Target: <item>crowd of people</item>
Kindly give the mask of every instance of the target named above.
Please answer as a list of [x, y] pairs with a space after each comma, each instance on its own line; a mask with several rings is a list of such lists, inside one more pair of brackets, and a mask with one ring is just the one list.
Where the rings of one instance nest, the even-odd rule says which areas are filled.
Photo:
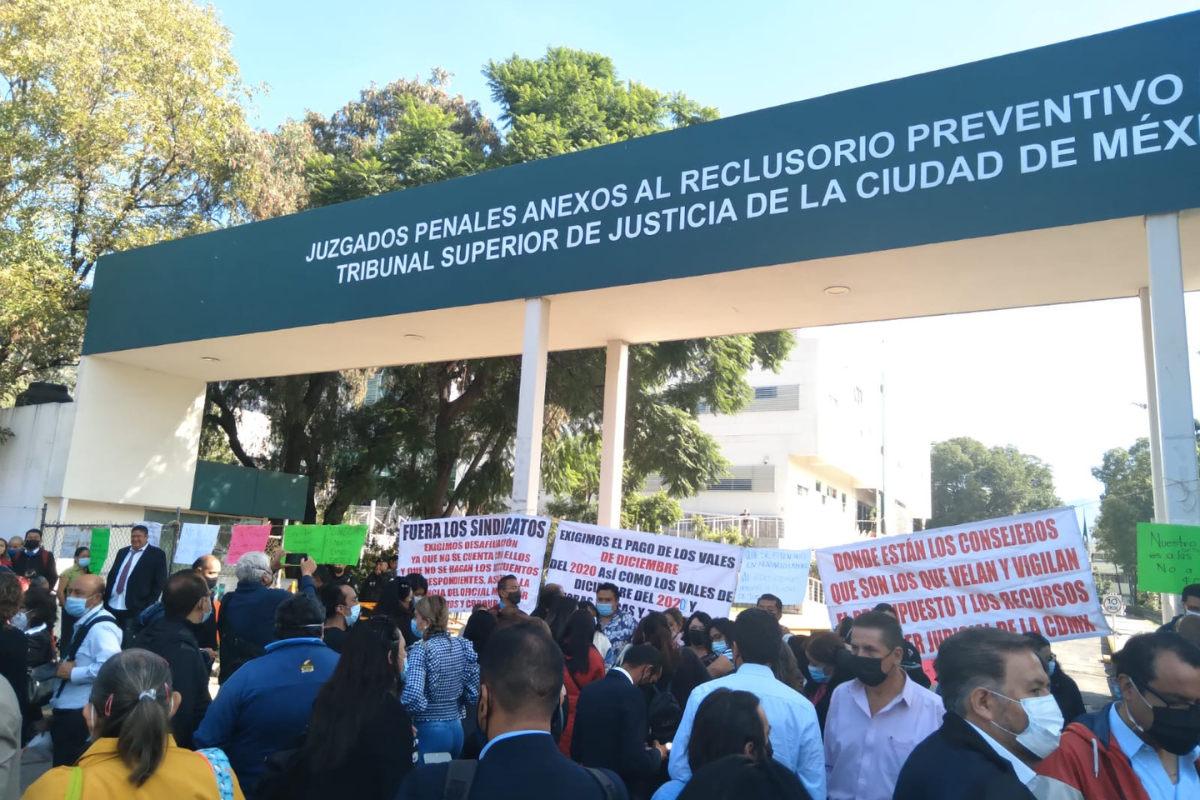
[[0, 570], [0, 800], [14, 797], [21, 747], [48, 728], [54, 767], [29, 787], [27, 798], [244, 798], [276, 800], [330, 797], [478, 800], [499, 793], [579, 800], [673, 800], [741, 798], [812, 800], [1168, 800], [1200, 799], [1200, 648], [1192, 633], [1200, 616], [1200, 585], [1184, 590], [1185, 613], [1156, 632], [1134, 636], [1113, 657], [1117, 700], [1091, 713], [1045, 637], [984, 627], [966, 627], [942, 642], [930, 675], [887, 604], [811, 636], [794, 635], [782, 624], [783, 603], [769, 593], [731, 619], [631, 607], [615, 584], [602, 583], [592, 599], [575, 599], [553, 584], [542, 587], [528, 616], [519, 579], [508, 574], [495, 583], [495, 602], [478, 605], [457, 631], [447, 603], [420, 574], [396, 575], [396, 561], [379, 560], [359, 586], [345, 566], [301, 561], [294, 591], [275, 588], [283, 554], [247, 553], [235, 564], [237, 586], [217, 603], [213, 594], [223, 566], [213, 555], [169, 576], [164, 555], [136, 529], [131, 546], [118, 552], [107, 576], [93, 574], [85, 547], [59, 577], [37, 530], [9, 543]]

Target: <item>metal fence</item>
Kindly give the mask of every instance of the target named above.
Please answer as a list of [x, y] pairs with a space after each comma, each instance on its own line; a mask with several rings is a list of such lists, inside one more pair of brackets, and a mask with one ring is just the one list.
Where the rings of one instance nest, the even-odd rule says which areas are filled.
[[696, 530], [698, 521], [706, 528], [713, 531], [723, 531], [733, 528], [738, 529], [743, 536], [756, 539], [784, 539], [784, 521], [782, 517], [769, 516], [725, 515], [701, 513], [685, 513], [685, 519], [663, 529], [664, 534], [689, 538], [696, 538]]

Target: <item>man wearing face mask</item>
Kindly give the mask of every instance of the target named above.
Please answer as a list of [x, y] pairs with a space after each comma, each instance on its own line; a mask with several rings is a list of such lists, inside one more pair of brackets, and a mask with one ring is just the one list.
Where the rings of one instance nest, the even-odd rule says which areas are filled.
[[[222, 567], [220, 560], [211, 554], [200, 557], [193, 563], [192, 570], [204, 580], [212, 597], [213, 611], [200, 622], [191, 626], [198, 645], [210, 669], [215, 660], [218, 646], [217, 628], [216, 624], [219, 607], [214, 593], [218, 583]], [[164, 615], [163, 601], [159, 601], [142, 612], [139, 618], [139, 622], [142, 628], [148, 627]]]
[[946, 711], [942, 727], [915, 748], [900, 772], [892, 800], [1032, 800], [1039, 778], [1032, 768], [1057, 747], [1063, 724], [1060, 710], [1049, 690], [1049, 680], [1035, 651], [1035, 643], [1017, 634], [994, 628], [976, 627], [965, 629], [945, 640], [938, 652], [936, 667]]
[[53, 713], [51, 732], [54, 766], [72, 765], [87, 747], [89, 732], [81, 711], [89, 701], [92, 684], [104, 663], [121, 651], [123, 633], [114, 617], [103, 608], [104, 579], [97, 575], [84, 574], [73, 579], [67, 590], [66, 611], [77, 618], [71, 642], [67, 646], [65, 658], [56, 669], [59, 683], [50, 702]]
[[605, 656], [605, 667], [611, 668], [625, 647], [630, 644], [637, 627], [637, 621], [632, 614], [620, 608], [620, 589], [613, 583], [601, 583], [596, 590], [596, 606], [601, 630], [609, 640], [611, 648]]
[[[273, 561], [264, 552], [247, 552], [239, 559], [236, 569], [238, 583], [235, 591], [225, 595], [218, 621], [220, 637], [220, 657], [219, 683], [224, 684], [242, 665], [262, 654], [267, 646], [276, 640], [275, 615], [279, 606], [294, 596], [286, 590], [271, 588], [282, 554]], [[312, 559], [304, 558], [298, 566], [302, 576], [299, 582], [299, 592], [311, 596], [316, 593], [311, 576], [318, 566]]]
[[496, 591], [498, 601], [497, 605], [490, 609], [490, 613], [497, 618], [502, 614], [524, 616], [524, 612], [519, 607], [522, 597], [518, 579], [515, 575], [506, 575], [498, 580]]
[[181, 702], [172, 720], [172, 732], [178, 746], [193, 749], [193, 737], [212, 700], [208, 689], [210, 669], [199, 647], [194, 631], [196, 627], [213, 615], [212, 595], [205, 580], [195, 570], [184, 570], [174, 574], [167, 580], [162, 599], [163, 614], [142, 631], [134, 640], [133, 647], [153, 652], [167, 661], [174, 679], [174, 690], [180, 694]]
[[944, 711], [942, 699], [913, 681], [903, 669], [904, 639], [898, 622], [886, 613], [872, 611], [855, 618], [852, 631], [851, 659], [842, 661], [854, 678], [833, 691], [825, 728], [825, 756], [829, 800], [890, 800], [901, 768], [916, 745], [940, 727]]
[[644, 789], [645, 782], [652, 778], [669, 755], [667, 748], [656, 740], [652, 746], [645, 745], [649, 728], [646, 703], [640, 687], [654, 684], [661, 674], [662, 661], [660, 652], [653, 645], [641, 644], [629, 648], [620, 667], [614, 667], [603, 680], [596, 681], [583, 687], [577, 704], [571, 747], [571, 758], [587, 767], [610, 769], [620, 776], [631, 798], [648, 798], [650, 793]]
[[1122, 700], [1078, 719], [1065, 729], [1059, 748], [1036, 767], [1042, 779], [1035, 793], [1040, 800], [1092, 800], [1096, 798], [1121, 798], [1125, 800], [1192, 800], [1200, 795], [1200, 648], [1173, 633], [1157, 633], [1133, 636], [1112, 659]]
[[19, 577], [32, 578], [38, 576], [45, 578], [51, 588], [55, 586], [58, 580], [56, 561], [53, 554], [42, 547], [42, 532], [37, 529], [31, 529], [26, 533], [22, 550], [12, 557], [12, 569]]
[[326, 609], [326, 619], [324, 625], [324, 639], [326, 646], [340, 654], [349, 630], [359, 619], [361, 608], [356, 591], [352, 585], [344, 584], [332, 584], [321, 587], [317, 595]]
[[6, 550], [0, 554], [0, 565], [12, 569], [14, 561], [21, 552], [25, 541], [19, 536], [14, 536], [8, 542]]
[[477, 715], [478, 728], [487, 741], [477, 761], [465, 760], [418, 766], [403, 783], [396, 800], [439, 800], [452, 797], [462, 800], [489, 800], [500, 792], [531, 800], [626, 800], [627, 795], [620, 779], [612, 771], [584, 769], [560, 752], [550, 734], [551, 718], [558, 704], [563, 684], [564, 659], [560, 649], [543, 629], [530, 625], [514, 625], [498, 631], [490, 637], [481, 658], [481, 684]]
[[1200, 584], [1190, 584], [1182, 589], [1182, 600], [1183, 612], [1159, 628], [1157, 632], [1177, 632], [1177, 626], [1180, 620], [1187, 616], [1200, 616]]

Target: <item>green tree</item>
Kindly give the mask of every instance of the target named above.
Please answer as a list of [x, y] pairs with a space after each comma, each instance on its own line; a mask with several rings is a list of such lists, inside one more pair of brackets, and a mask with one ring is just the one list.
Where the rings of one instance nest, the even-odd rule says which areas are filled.
[[1036, 457], [1022, 453], [1013, 446], [988, 448], [974, 439], [961, 437], [934, 444], [931, 451], [932, 515], [928, 528], [935, 528], [1053, 508], [1062, 504], [1055, 491], [1052, 472], [1048, 465]]
[[247, 94], [230, 51], [230, 33], [218, 22], [215, 11], [186, 0], [8, 0], [0, 5], [0, 211], [6, 238], [0, 250], [0, 291], [5, 309], [0, 324], [0, 402], [10, 398], [29, 380], [55, 371], [77, 359], [91, 276], [100, 255], [200, 231], [241, 217], [233, 186], [247, 127], [240, 102]]

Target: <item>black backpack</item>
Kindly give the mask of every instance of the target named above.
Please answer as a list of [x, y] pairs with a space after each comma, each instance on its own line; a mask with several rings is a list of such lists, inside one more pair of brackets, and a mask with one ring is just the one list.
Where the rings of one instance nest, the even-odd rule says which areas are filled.
[[[442, 796], [443, 800], [465, 800], [469, 797], [479, 762], [475, 760], [454, 760], [449, 763], [449, 768]], [[608, 775], [602, 770], [583, 767], [599, 783], [604, 793], [606, 800], [620, 800], [621, 793]]]
[[683, 713], [677, 700], [671, 691], [656, 690], [649, 703], [647, 712], [650, 731], [650, 739], [665, 744], [672, 741], [681, 721]]

